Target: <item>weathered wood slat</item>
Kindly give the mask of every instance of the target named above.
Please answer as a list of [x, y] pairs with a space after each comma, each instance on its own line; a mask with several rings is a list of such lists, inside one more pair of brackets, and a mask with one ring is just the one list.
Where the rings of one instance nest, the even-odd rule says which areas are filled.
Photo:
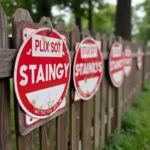
[[[0, 107], [1, 105], [0, 114], [0, 149], [3, 150], [11, 150], [11, 141], [10, 124], [10, 96], [9, 79], [0, 79]], [[5, 51], [7, 47], [8, 49], [8, 28], [7, 17], [3, 10], [1, 6], [0, 7], [0, 46], [2, 49], [3, 47]], [[4, 66], [1, 66], [1, 70], [3, 67]], [[1, 48], [0, 51], [2, 50]]]
[[[16, 96], [14, 96], [15, 104], [15, 114], [16, 130], [16, 138], [17, 146], [17, 150], [36, 150], [36, 132], [35, 130], [31, 132], [27, 135], [25, 136], [21, 136], [19, 133], [19, 122], [20, 124], [19, 115], [20, 115], [22, 110], [21, 109], [18, 103], [17, 102]], [[32, 22], [32, 19], [28, 11], [23, 9], [17, 9], [15, 12], [14, 16], [13, 17], [13, 24], [12, 22], [13, 28], [13, 46], [17, 49], [19, 48], [22, 41], [21, 37], [21, 29], [18, 29], [17, 26], [18, 22], [23, 21], [21, 20], [26, 20], [30, 22]], [[20, 36], [18, 36], [19, 34]]]
[[[107, 94], [108, 92], [107, 103], [107, 115], [108, 113], [107, 118], [107, 122], [106, 133], [107, 139], [109, 137], [111, 133], [112, 121], [112, 117], [111, 113], [113, 98], [113, 94], [112, 96], [113, 91], [113, 87], [111, 82], [108, 82], [108, 89]], [[114, 42], [114, 38], [112, 37], [113, 36], [109, 37], [107, 45], [107, 52], [109, 53], [113, 43]]]
[[[13, 76], [13, 69], [16, 56], [18, 51], [15, 49], [4, 49], [0, 48], [0, 68], [1, 66], [0, 74], [0, 78], [11, 77]], [[73, 58], [74, 54], [74, 52], [72, 51], [70, 51], [70, 55], [71, 59]]]
[[[39, 136], [40, 140], [40, 150], [53, 150], [54, 148], [54, 135], [55, 137], [54, 132], [54, 121], [55, 121], [54, 119], [48, 122], [46, 120], [45, 118], [45, 122], [47, 122], [46, 124], [42, 125], [40, 128], [40, 132]], [[46, 21], [50, 21], [50, 18], [44, 17], [42, 17], [39, 23], [39, 24], [44, 25]], [[43, 124], [42, 121], [41, 123]]]
[[[56, 118], [56, 133], [57, 133], [56, 137], [56, 141], [57, 145], [56, 146], [56, 150], [67, 150], [68, 148], [68, 111], [67, 111], [66, 112]], [[65, 22], [59, 21], [56, 26], [57, 27], [55, 27], [57, 31], [61, 34], [63, 34], [66, 38], [66, 39], [67, 45], [69, 41], [68, 34], [66, 31], [66, 29], [64, 23]], [[66, 105], [67, 110], [69, 109], [69, 104], [68, 93], [66, 97], [67, 101], [67, 107]]]
[[[120, 131], [121, 125], [121, 107], [120, 106], [122, 105], [120, 105], [122, 98], [122, 84], [121, 87], [117, 88], [116, 89], [116, 101], [115, 105], [116, 115], [116, 123], [115, 121], [116, 125], [116, 129], [119, 131]], [[120, 37], [116, 37], [116, 41], [120, 42], [121, 43], [122, 43], [122, 39]]]
[[[93, 98], [89, 99], [91, 100], [86, 101], [82, 100], [81, 103], [81, 138], [82, 146], [81, 146], [82, 148], [80, 149], [85, 150], [91, 150], [92, 146], [91, 147], [92, 142], [90, 141], [92, 141], [91, 136], [92, 118], [92, 112], [93, 108], [92, 110], [93, 105], [92, 104]], [[81, 39], [82, 39], [90, 35], [90, 34], [89, 30], [85, 30], [81, 32]]]
[[40, 139], [40, 150], [53, 150], [54, 148], [54, 118], [53, 120], [45, 124], [40, 127], [40, 135], [39, 133]]
[[[70, 150], [79, 150], [80, 133], [80, 107], [81, 101], [75, 102], [74, 101], [74, 95], [75, 93], [73, 85], [73, 80], [71, 80], [71, 86], [72, 84], [70, 91], [70, 96], [71, 100], [70, 105], [70, 128], [71, 126], [70, 131], [71, 135], [70, 140]], [[80, 40], [80, 32], [78, 27], [76, 26], [75, 26], [70, 33], [70, 48], [71, 52], [73, 52], [74, 54], [75, 46], [76, 42], [79, 42]]]
[[[94, 149], [98, 149], [100, 144], [99, 145], [100, 137], [100, 88], [99, 88], [94, 98], [95, 99], [94, 104]], [[101, 39], [99, 34], [97, 32], [95, 39], [98, 41], [102, 40]]]
[[82, 145], [81, 147], [83, 147], [80, 149], [85, 150], [91, 150], [91, 124], [92, 126], [91, 120], [92, 114], [91, 107], [92, 107], [91, 103], [93, 99], [86, 101], [81, 101], [82, 105], [81, 106], [81, 135]]
[[[106, 71], [107, 65], [105, 60], [104, 63], [104, 70], [103, 77], [101, 85], [101, 105], [100, 110], [101, 108], [101, 115], [100, 113], [101, 118], [101, 122], [100, 137], [101, 141], [100, 139], [100, 145], [101, 149], [103, 149], [105, 141], [105, 111], [106, 107], [107, 95], [107, 82], [108, 82], [106, 77], [106, 73], [107, 69]], [[106, 36], [103, 36], [102, 39], [102, 50], [103, 52], [107, 52], [107, 40]]]

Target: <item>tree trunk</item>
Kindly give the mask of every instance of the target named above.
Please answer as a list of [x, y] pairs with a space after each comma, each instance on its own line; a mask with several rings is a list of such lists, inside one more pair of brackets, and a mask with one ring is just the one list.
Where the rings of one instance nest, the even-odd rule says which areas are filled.
[[92, 11], [93, 9], [92, 4], [92, 0], [88, 0], [89, 9], [88, 14], [88, 28], [91, 33], [92, 33]]
[[38, 0], [36, 4], [37, 8], [37, 14], [35, 19], [37, 20], [35, 21], [39, 21], [42, 16], [50, 17], [51, 20], [52, 18], [51, 8], [52, 6], [52, 1], [50, 0]]
[[115, 34], [116, 36], [120, 36], [127, 40], [131, 40], [131, 0], [117, 0], [116, 18], [115, 30]]
[[78, 26], [81, 32], [82, 29], [82, 21], [80, 16], [76, 15], [75, 16], [75, 21], [77, 26]]

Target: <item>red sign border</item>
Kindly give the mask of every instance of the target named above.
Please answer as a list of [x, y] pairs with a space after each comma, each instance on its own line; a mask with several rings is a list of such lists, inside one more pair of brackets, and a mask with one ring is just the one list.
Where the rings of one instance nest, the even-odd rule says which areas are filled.
[[121, 82], [119, 84], [115, 83], [115, 81], [112, 77], [110, 71], [110, 59], [113, 46], [117, 43], [120, 45], [121, 45], [122, 49], [121, 47], [122, 54], [123, 56], [123, 48], [122, 44], [116, 41], [116, 42], [113, 43], [111, 47], [111, 49], [109, 54], [109, 58], [108, 62], [109, 60], [108, 65], [109, 75], [111, 82], [113, 85], [114, 86], [117, 88], [119, 88], [122, 84], [124, 80], [124, 69], [123, 72], [123, 76]]
[[[75, 89], [75, 90], [78, 94], [81, 99], [84, 100], [88, 100], [92, 98], [94, 96], [98, 89], [102, 80], [104, 69], [104, 62], [103, 55], [101, 51], [101, 49], [99, 49], [98, 45], [97, 45], [96, 40], [91, 37], [87, 37], [83, 39], [78, 46], [76, 52], [75, 50], [75, 55], [73, 63], [73, 72], [72, 70], [73, 74], [73, 81]], [[81, 96], [77, 89], [78, 89], [76, 86], [75, 81], [74, 70], [75, 66], [75, 62], [77, 55], [78, 52], [81, 44], [86, 40], [88, 40], [89, 39], [95, 42], [98, 48], [98, 49], [100, 52], [100, 54], [102, 58], [102, 74], [100, 78], [99, 83], [97, 85], [96, 89], [95, 89], [93, 94], [87, 98]]]
[[[18, 92], [17, 84], [15, 84], [16, 82], [16, 76], [18, 64], [19, 58], [22, 51], [23, 50], [19, 50], [16, 57], [14, 68], [13, 76], [14, 82], [14, 86], [15, 92], [18, 102], [19, 103], [21, 107], [25, 112], [26, 113], [32, 117], [39, 119], [42, 119], [50, 117], [48, 116], [50, 115], [42, 116], [35, 116], [35, 115], [30, 113], [24, 106], [21, 101], [21, 99]], [[38, 29], [34, 32], [28, 37], [27, 38], [22, 44], [19, 49], [22, 49], [30, 38], [31, 38], [33, 34], [40, 31], [44, 29], [46, 30], [50, 30], [49, 29], [48, 27], [43, 27]], [[64, 43], [66, 46], [66, 48], [68, 52], [70, 66], [69, 73], [69, 78], [68, 85], [66, 89], [66, 93], [65, 95], [67, 94], [69, 87], [70, 83], [71, 71], [71, 60], [68, 47], [66, 43], [64, 41]], [[54, 29], [53, 30], [54, 32], [60, 35], [61, 38], [61, 34]], [[56, 110], [55, 114], [57, 112]]]

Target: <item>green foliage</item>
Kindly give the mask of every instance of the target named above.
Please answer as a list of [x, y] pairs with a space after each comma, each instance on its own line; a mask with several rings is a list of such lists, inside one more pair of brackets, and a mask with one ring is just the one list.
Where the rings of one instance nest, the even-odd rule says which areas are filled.
[[128, 114], [124, 116], [122, 120], [122, 125], [120, 133], [116, 131], [113, 133], [111, 137], [108, 141], [106, 145], [105, 150], [125, 150], [123, 145], [125, 144], [123, 143], [128, 143], [128, 139], [133, 136], [139, 134], [139, 131], [137, 127], [139, 122], [136, 120], [137, 121], [132, 121], [135, 119], [130, 115]]
[[105, 149], [106, 150], [149, 150], [150, 148], [150, 121], [149, 117], [150, 111], [149, 107], [150, 105], [150, 82], [146, 87], [147, 90], [144, 90], [140, 96], [137, 100], [133, 105], [133, 107], [129, 109], [128, 113], [123, 117], [122, 122], [121, 132], [119, 133], [116, 131], [114, 132], [106, 144]]
[[104, 5], [100, 7], [98, 12], [94, 12], [93, 15], [93, 31], [94, 33], [99, 32], [102, 34], [109, 34], [109, 35], [113, 33], [114, 32], [115, 16], [115, 6], [113, 5], [107, 4], [105, 5]]
[[122, 122], [122, 127], [120, 128], [122, 128], [121, 132], [124, 134], [132, 135], [136, 134], [135, 135], [139, 133], [139, 129], [138, 131], [137, 127], [139, 123], [139, 121], [138, 120], [132, 121], [134, 120], [134, 116], [133, 118], [130, 114], [127, 114], [123, 117]]
[[150, 14], [150, 2], [149, 0], [145, 0], [143, 3], [139, 4], [136, 8], [136, 13], [137, 11], [141, 11], [143, 10], [145, 14], [145, 15], [141, 20], [141, 17], [139, 17], [135, 14], [134, 18], [135, 17], [137, 27], [139, 32], [138, 33], [136, 36], [136, 39], [139, 41], [144, 41], [142, 42], [147, 43], [150, 39], [150, 16], [149, 18]]

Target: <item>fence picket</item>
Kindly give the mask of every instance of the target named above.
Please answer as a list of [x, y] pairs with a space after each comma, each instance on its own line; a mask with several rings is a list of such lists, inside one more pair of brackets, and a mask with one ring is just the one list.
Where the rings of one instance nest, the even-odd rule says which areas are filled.
[[[20, 120], [18, 118], [20, 114], [20, 109], [21, 109], [18, 103], [17, 102], [16, 96], [14, 97], [15, 103], [15, 113], [16, 129], [16, 138], [17, 146], [17, 150], [36, 150], [36, 132], [35, 130], [31, 132], [25, 136], [21, 136], [19, 133], [19, 127], [18, 129], [19, 122]], [[21, 35], [19, 39], [16, 35], [17, 31], [18, 31], [19, 34], [21, 34], [21, 30], [18, 30], [17, 25], [20, 21], [24, 21], [25, 20], [31, 22], [32, 22], [32, 19], [28, 11], [23, 9], [17, 9], [13, 17], [13, 44], [14, 44], [13, 46], [18, 49], [20, 45], [22, 40], [21, 39]]]
[[[9, 90], [10, 92], [9, 82], [9, 78], [4, 78], [0, 79], [0, 107], [1, 105], [0, 114], [0, 145], [0, 149], [3, 150], [11, 150], [11, 142], [10, 125], [10, 97]], [[8, 28], [7, 17], [3, 10], [1, 6], [0, 7], [0, 48], [8, 48]]]
[[[70, 142], [70, 149], [73, 150], [79, 150], [80, 148], [80, 109], [81, 101], [75, 102], [74, 101], [74, 93], [73, 80], [71, 77], [71, 84], [72, 86], [70, 90], [70, 100], [71, 98], [70, 107], [70, 135], [71, 133]], [[73, 51], [75, 50], [75, 46], [76, 42], [79, 42], [80, 40], [80, 32], [78, 27], [76, 26], [75, 26], [70, 33], [70, 50]]]

